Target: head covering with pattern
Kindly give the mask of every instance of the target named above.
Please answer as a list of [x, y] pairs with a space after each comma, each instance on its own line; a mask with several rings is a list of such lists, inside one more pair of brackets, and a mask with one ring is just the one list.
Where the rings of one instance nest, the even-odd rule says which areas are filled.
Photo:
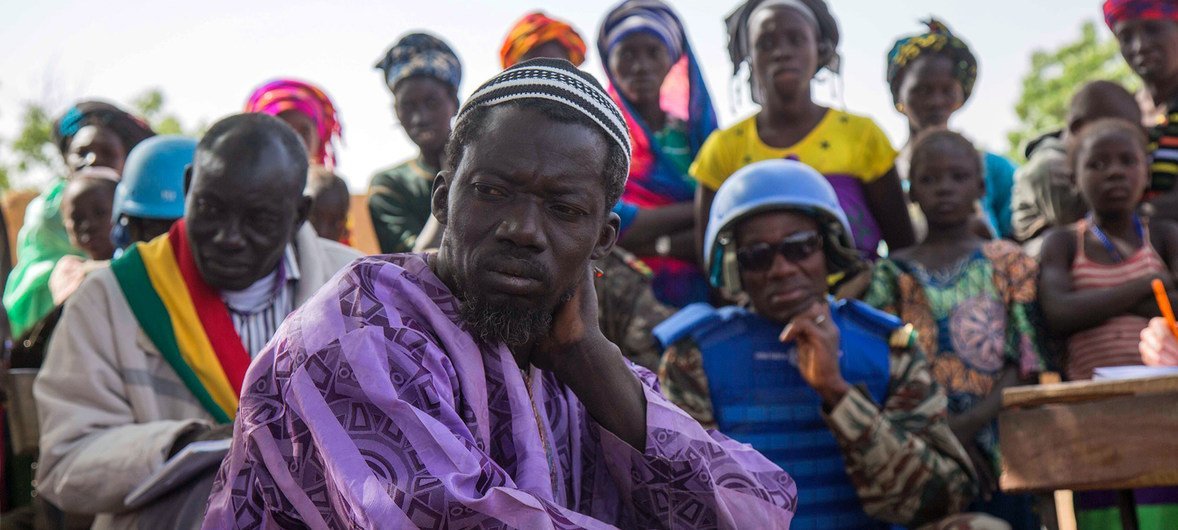
[[292, 110], [298, 111], [309, 117], [316, 125], [320, 141], [319, 146], [307, 146], [309, 150], [315, 150], [312, 154], [315, 162], [328, 168], [333, 168], [336, 162], [336, 142], [342, 142], [342, 126], [339, 121], [334, 104], [325, 92], [312, 84], [292, 79], [278, 79], [269, 82], [256, 89], [247, 101], [244, 111], [263, 113], [276, 116], [285, 111]]
[[449, 86], [452, 90], [456, 99], [462, 76], [461, 62], [451, 47], [439, 38], [427, 33], [412, 33], [404, 36], [387, 51], [385, 56], [373, 66], [384, 72], [387, 85], [390, 91], [394, 91], [400, 82], [410, 77], [421, 76], [432, 78]]
[[531, 99], [541, 99], [557, 102], [584, 115], [600, 127], [609, 139], [622, 148], [628, 161], [632, 152], [625, 122], [619, 109], [594, 77], [576, 68], [568, 61], [561, 59], [537, 58], [514, 65], [489, 80], [477, 89], [462, 106], [457, 115], [454, 127], [456, 131], [462, 122], [474, 109], [493, 106], [512, 101]]
[[917, 58], [931, 54], [943, 54], [952, 61], [954, 77], [960, 82], [963, 92], [963, 100], [969, 100], [978, 75], [978, 61], [966, 43], [951, 32], [945, 24], [936, 18], [930, 18], [924, 22], [929, 30], [925, 33], [907, 36], [898, 40], [887, 54], [887, 71], [886, 78], [894, 99], [897, 105], [900, 85], [905, 69], [914, 62]]
[[1171, 0], [1105, 0], [1103, 7], [1105, 20], [1110, 29], [1114, 28], [1118, 21], [1138, 19], [1149, 20], [1161, 20], [1178, 21], [1178, 2]]
[[568, 51], [568, 60], [575, 66], [579, 66], [584, 62], [587, 48], [582, 38], [572, 26], [565, 22], [548, 16], [539, 10], [525, 16], [514, 25], [507, 35], [500, 52], [502, 68], [508, 68], [518, 63], [529, 52], [535, 48], [549, 42], [556, 42]]

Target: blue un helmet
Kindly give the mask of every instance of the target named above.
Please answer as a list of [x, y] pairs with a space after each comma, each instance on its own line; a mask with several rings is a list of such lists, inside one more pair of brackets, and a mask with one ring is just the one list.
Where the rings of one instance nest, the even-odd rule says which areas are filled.
[[717, 191], [711, 207], [704, 248], [705, 265], [711, 284], [734, 295], [741, 290], [740, 273], [736, 258], [736, 240], [734, 231], [739, 221], [763, 212], [787, 210], [800, 212], [817, 220], [823, 239], [823, 246], [827, 261], [828, 274], [848, 276], [863, 264], [855, 248], [850, 225], [833, 188], [824, 176], [809, 166], [795, 160], [766, 160], [743, 167], [727, 179]]
[[126, 226], [120, 222], [123, 216], [168, 220], [180, 219], [184, 213], [184, 176], [186, 167], [192, 163], [198, 142], [194, 139], [176, 135], [163, 135], [145, 140], [132, 149], [126, 160], [122, 178], [116, 190], [112, 211], [112, 238], [120, 249], [130, 244]]

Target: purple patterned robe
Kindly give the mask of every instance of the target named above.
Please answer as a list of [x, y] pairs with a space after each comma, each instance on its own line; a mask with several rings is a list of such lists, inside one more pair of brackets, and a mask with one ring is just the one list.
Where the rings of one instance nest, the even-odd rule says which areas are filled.
[[459, 320], [456, 299], [417, 254], [364, 258], [348, 267], [289, 318], [247, 373], [231, 450], [218, 473], [203, 528], [607, 528], [613, 526], [628, 528], [787, 528], [797, 505], [796, 487], [790, 476], [749, 447], [707, 430], [660, 395], [650, 371], [632, 368], [645, 384], [647, 405], [647, 449], [640, 453], [594, 422], [571, 391], [550, 373], [533, 368], [525, 378], [507, 347], [478, 345]]

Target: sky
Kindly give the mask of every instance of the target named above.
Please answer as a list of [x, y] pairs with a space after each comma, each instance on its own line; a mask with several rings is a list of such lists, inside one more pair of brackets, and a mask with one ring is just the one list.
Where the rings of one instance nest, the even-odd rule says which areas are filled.
[[[525, 13], [538, 8], [572, 23], [590, 45], [589, 58], [582, 68], [604, 80], [595, 44], [601, 18], [616, 2], [592, 0], [388, 0], [378, 1], [248, 0], [203, 0], [199, 2], [161, 2], [54, 0], [0, 0], [0, 117], [0, 139], [10, 140], [17, 134], [22, 103], [39, 101], [58, 114], [77, 98], [101, 98], [125, 105], [149, 88], [161, 89], [167, 98], [166, 108], [190, 128], [239, 111], [253, 88], [275, 77], [297, 77], [322, 86], [335, 102], [345, 131], [337, 169], [355, 193], [365, 190], [372, 173], [414, 156], [416, 151], [397, 124], [391, 109], [392, 99], [375, 64], [389, 46], [407, 32], [424, 29], [443, 37], [458, 52], [465, 69], [460, 95], [464, 97], [499, 70], [498, 51], [508, 29]], [[922, 31], [920, 20], [934, 14], [971, 45], [981, 64], [974, 95], [950, 124], [983, 147], [1005, 153], [1007, 132], [1018, 125], [1013, 108], [1033, 50], [1052, 48], [1078, 37], [1083, 21], [1101, 22], [1100, 0], [828, 0], [841, 28], [842, 79], [815, 81], [815, 99], [877, 120], [897, 148], [907, 141], [906, 123], [894, 109], [885, 81], [885, 55], [898, 37]], [[732, 81], [722, 17], [737, 5], [736, 0], [668, 0], [684, 21], [691, 44], [701, 64], [723, 127], [756, 110]], [[38, 184], [46, 176], [17, 176], [16, 184]]]

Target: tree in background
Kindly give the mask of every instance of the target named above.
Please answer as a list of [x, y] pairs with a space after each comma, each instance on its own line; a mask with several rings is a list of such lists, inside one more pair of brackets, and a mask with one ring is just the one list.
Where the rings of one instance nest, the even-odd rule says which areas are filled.
[[132, 108], [141, 117], [149, 123], [158, 134], [194, 134], [194, 131], [186, 131], [179, 119], [175, 115], [164, 110], [166, 98], [162, 91], [157, 88], [151, 88], [132, 100]]
[[1034, 52], [1031, 57], [1031, 71], [1022, 78], [1022, 92], [1015, 108], [1020, 124], [1018, 128], [1008, 133], [1009, 146], [1008, 157], [1018, 162], [1025, 161], [1023, 150], [1027, 142], [1044, 134], [1064, 127], [1068, 103], [1074, 92], [1086, 83], [1095, 80], [1110, 80], [1121, 84], [1133, 93], [1140, 88], [1140, 82], [1121, 57], [1116, 39], [1110, 38], [1101, 39], [1095, 24], [1090, 21], [1082, 25], [1079, 39], [1052, 50]]
[[52, 171], [59, 170], [61, 165], [60, 159], [52, 140], [52, 119], [42, 105], [35, 103], [25, 103], [20, 119], [21, 127], [17, 136], [8, 147], [11, 151], [15, 160], [11, 163], [0, 163], [0, 190], [8, 189], [14, 176], [26, 174], [42, 169]]
[[[52, 125], [54, 117], [42, 102], [26, 102], [21, 114], [19, 134], [12, 140], [0, 139], [0, 146], [10, 153], [12, 160], [0, 160], [0, 190], [7, 190], [19, 175], [18, 183], [26, 186], [32, 183], [27, 176], [39, 174], [62, 175], [66, 169], [53, 142]], [[158, 134], [186, 134], [198, 136], [204, 125], [191, 129], [185, 128], [177, 116], [166, 110], [166, 97], [160, 88], [151, 88], [132, 100], [131, 110], [148, 122]]]

